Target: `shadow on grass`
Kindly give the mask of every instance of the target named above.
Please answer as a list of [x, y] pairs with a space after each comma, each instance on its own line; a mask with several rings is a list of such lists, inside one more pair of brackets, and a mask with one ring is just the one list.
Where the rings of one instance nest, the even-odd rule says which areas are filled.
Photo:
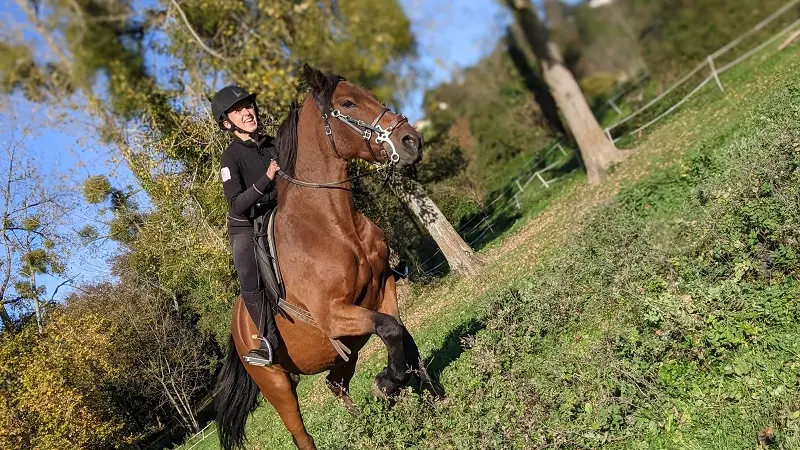
[[470, 341], [475, 334], [484, 329], [486, 325], [485, 321], [479, 318], [473, 318], [460, 324], [449, 332], [441, 346], [435, 350], [426, 358], [424, 362], [429, 374], [438, 381], [442, 373], [447, 367], [460, 358], [463, 352], [471, 346]]

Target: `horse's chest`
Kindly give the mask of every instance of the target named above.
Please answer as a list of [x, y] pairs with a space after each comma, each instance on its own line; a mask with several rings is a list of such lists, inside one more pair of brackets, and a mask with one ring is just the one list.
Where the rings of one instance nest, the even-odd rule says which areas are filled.
[[360, 289], [365, 295], [365, 300], [370, 297], [374, 297], [377, 293], [387, 268], [388, 254], [388, 246], [381, 230], [369, 221], [365, 219], [362, 226], [358, 229], [359, 241], [358, 253], [357, 257], [358, 263], [358, 271], [357, 284]]

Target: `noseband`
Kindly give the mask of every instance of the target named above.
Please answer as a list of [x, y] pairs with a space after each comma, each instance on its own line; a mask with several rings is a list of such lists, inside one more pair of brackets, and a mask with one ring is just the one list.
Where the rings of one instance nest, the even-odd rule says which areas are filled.
[[[396, 164], [400, 159], [394, 144], [390, 138], [393, 132], [402, 124], [409, 120], [404, 116], [397, 114], [387, 128], [383, 129], [378, 123], [390, 109], [385, 107], [372, 123], [368, 124], [362, 120], [353, 118], [351, 116], [343, 114], [337, 109], [331, 110], [331, 116], [341, 121], [350, 128], [360, 135], [367, 143], [369, 149], [375, 159], [370, 143], [373, 132], [376, 136], [375, 140], [377, 144], [382, 146], [383, 142], [388, 143], [391, 150], [391, 154], [387, 156], [385, 149], [382, 152], [384, 157], [392, 164]], [[332, 134], [330, 127], [326, 122], [326, 134]]]

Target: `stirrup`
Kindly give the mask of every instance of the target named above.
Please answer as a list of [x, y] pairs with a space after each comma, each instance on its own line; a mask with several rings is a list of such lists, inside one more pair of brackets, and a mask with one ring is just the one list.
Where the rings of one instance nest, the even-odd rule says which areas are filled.
[[262, 337], [261, 339], [261, 344], [259, 348], [250, 350], [243, 358], [244, 361], [249, 364], [255, 366], [264, 367], [273, 365], [273, 351], [268, 341]]

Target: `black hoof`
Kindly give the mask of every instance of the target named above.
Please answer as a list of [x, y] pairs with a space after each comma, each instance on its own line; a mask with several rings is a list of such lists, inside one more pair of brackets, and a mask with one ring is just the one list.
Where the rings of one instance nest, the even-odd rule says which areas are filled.
[[401, 388], [406, 384], [410, 375], [408, 374], [403, 374], [402, 378], [394, 380], [388, 374], [387, 370], [385, 368], [376, 378], [372, 385], [371, 392], [374, 396], [386, 400], [390, 400], [396, 396]]

